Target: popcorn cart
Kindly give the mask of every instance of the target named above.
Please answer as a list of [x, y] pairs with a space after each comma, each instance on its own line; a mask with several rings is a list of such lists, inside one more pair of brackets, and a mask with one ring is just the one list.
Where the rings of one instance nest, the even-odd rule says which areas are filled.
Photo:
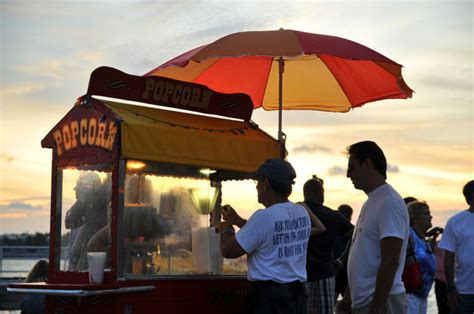
[[[266, 159], [280, 157], [280, 144], [250, 120], [253, 108], [250, 98], [244, 94], [224, 94], [215, 92], [204, 86], [160, 77], [142, 77], [129, 75], [112, 68], [100, 67], [91, 74], [87, 95], [79, 98], [73, 107], [42, 141], [43, 147], [52, 149], [52, 178], [49, 274], [47, 283], [13, 284], [7, 289], [11, 292], [46, 296], [46, 313], [183, 313], [194, 312], [217, 313], [246, 313], [248, 290], [245, 258], [227, 260], [220, 255], [219, 236], [213, 228], [220, 220], [221, 187], [229, 180], [247, 179]], [[92, 260], [101, 255], [102, 261]]]

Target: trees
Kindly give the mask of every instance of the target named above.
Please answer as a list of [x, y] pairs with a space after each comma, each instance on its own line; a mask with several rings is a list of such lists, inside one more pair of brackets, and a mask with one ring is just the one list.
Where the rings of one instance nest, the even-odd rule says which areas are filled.
[[33, 234], [26, 233], [18, 234], [5, 234], [0, 237], [0, 244], [6, 246], [49, 246], [49, 233], [41, 233], [37, 232]]

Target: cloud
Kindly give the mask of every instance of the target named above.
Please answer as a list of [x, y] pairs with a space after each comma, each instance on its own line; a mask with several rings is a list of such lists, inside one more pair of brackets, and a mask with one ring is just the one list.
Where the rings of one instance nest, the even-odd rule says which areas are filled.
[[46, 89], [48, 87], [44, 84], [41, 84], [28, 82], [26, 83], [7, 86], [3, 86], [0, 90], [0, 94], [4, 97], [20, 97], [37, 92], [41, 91]]
[[35, 63], [20, 65], [16, 67], [16, 70], [21, 73], [30, 75], [34, 77], [39, 77], [59, 81], [71, 75], [71, 73], [76, 73], [80, 70], [80, 66], [71, 58], [56, 58], [44, 60]]
[[25, 92], [30, 93], [53, 87], [63, 86], [65, 80], [80, 76], [81, 75], [88, 77], [88, 70], [96, 65], [101, 64], [104, 59], [104, 53], [101, 51], [81, 51], [74, 52], [64, 56], [51, 58], [45, 58], [27, 63], [13, 66], [16, 75], [24, 75], [43, 83], [28, 83], [3, 89], [2, 92], [5, 93], [20, 94]]
[[20, 201], [15, 201], [8, 204], [0, 205], [0, 211], [18, 212], [19, 211], [44, 211], [45, 209], [44, 207], [40, 206], [36, 206]]
[[25, 213], [0, 213], [0, 219], [13, 219], [24, 218], [28, 215]]
[[[11, 199], [6, 199], [0, 200], [3, 202], [18, 203], [30, 200], [50, 200], [50, 196], [46, 196], [47, 195], [43, 196], [34, 196], [21, 198]], [[1, 204], [0, 206], [2, 206]]]
[[392, 173], [399, 173], [400, 171], [399, 167], [397, 165], [387, 164], [387, 172]]
[[329, 168], [327, 172], [330, 175], [336, 176], [341, 175], [346, 175], [347, 171], [346, 168], [345, 168], [338, 166], [334, 166], [330, 168]]
[[0, 154], [0, 161], [2, 162], [9, 163], [13, 162], [16, 158], [16, 157], [5, 154]]
[[458, 77], [452, 77], [454, 76], [449, 77], [438, 75], [425, 75], [420, 78], [419, 82], [435, 89], [438, 88], [443, 87], [443, 90], [451, 90], [449, 91], [457, 90], [461, 90], [469, 92], [472, 90], [472, 82], [468, 78], [469, 73], [466, 75], [460, 76], [459, 74]]
[[293, 153], [307, 153], [309, 154], [317, 152], [327, 153], [331, 153], [332, 151], [331, 149], [325, 146], [314, 144], [306, 145], [308, 144], [305, 144], [294, 147], [293, 150], [292, 148]]
[[37, 206], [27, 203], [19, 201], [15, 201], [10, 203], [0, 205], [0, 219], [11, 219], [11, 223], [21, 225], [25, 219], [42, 219], [50, 215], [49, 210], [42, 206]]
[[104, 59], [104, 55], [102, 52], [96, 51], [90, 51], [86, 52], [79, 52], [77, 53], [77, 57], [85, 61], [94, 62], [98, 62], [103, 60]]
[[[332, 167], [328, 169], [327, 174], [329, 175], [336, 176], [343, 175], [345, 176], [347, 172], [347, 169], [343, 167], [337, 166], [332, 166]], [[392, 173], [399, 173], [400, 171], [399, 167], [397, 165], [387, 164], [387, 172]]]

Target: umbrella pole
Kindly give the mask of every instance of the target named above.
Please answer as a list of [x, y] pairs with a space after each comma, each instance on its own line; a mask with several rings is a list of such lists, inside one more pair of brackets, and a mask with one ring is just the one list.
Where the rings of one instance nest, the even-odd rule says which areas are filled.
[[278, 124], [278, 140], [280, 144], [280, 155], [283, 160], [285, 157], [285, 143], [286, 139], [283, 132], [282, 131], [282, 86], [284, 67], [284, 62], [283, 57], [279, 57], [278, 61], [279, 67], [279, 103]]

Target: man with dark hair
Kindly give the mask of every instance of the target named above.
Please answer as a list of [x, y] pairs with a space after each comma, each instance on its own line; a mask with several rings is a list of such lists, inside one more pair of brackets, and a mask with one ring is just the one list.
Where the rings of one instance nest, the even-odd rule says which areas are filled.
[[[313, 235], [309, 238], [306, 268], [308, 280], [305, 285], [308, 296], [309, 313], [317, 313], [331, 314], [334, 312], [335, 292], [335, 279], [336, 273], [334, 251], [336, 240], [339, 237], [349, 236], [354, 226], [340, 214], [330, 208], [323, 205], [324, 199], [324, 192], [323, 181], [315, 176], [305, 183], [303, 188], [304, 196], [304, 202], [309, 208], [324, 225], [327, 229], [323, 234]], [[342, 263], [339, 259], [337, 262]]]
[[342, 215], [350, 222], [352, 218], [353, 210], [351, 206], [347, 204], [342, 204], [338, 207], [337, 211]]
[[407, 301], [404, 287], [401, 277], [403, 271], [409, 232], [409, 220], [407, 208], [401, 196], [386, 181], [386, 175], [387, 163], [383, 152], [377, 144], [371, 141], [363, 141], [350, 146], [347, 150], [349, 157], [347, 175], [351, 180], [355, 188], [363, 191], [369, 196], [361, 210], [355, 229], [348, 262], [348, 290], [338, 307], [338, 313], [344, 313], [350, 311], [347, 306], [352, 302], [352, 313], [379, 313], [398, 314], [407, 312]]
[[[385, 181], [387, 177], [386, 174], [387, 168], [387, 164], [385, 156], [382, 150], [375, 142], [371, 141], [363, 141], [354, 144], [348, 147], [347, 152], [349, 156], [355, 155], [358, 161], [362, 162], [370, 158], [372, 165], [372, 167], [382, 176]], [[350, 168], [347, 172], [349, 173]]]
[[[260, 166], [255, 176], [257, 183], [258, 201], [266, 207], [258, 210], [250, 217], [248, 221], [239, 216], [230, 205], [223, 206], [222, 213], [224, 220], [217, 228], [221, 235], [220, 244], [223, 256], [227, 258], [236, 258], [247, 253], [248, 275], [248, 280], [252, 282], [251, 305], [251, 313], [306, 313], [306, 298], [303, 284], [306, 280], [306, 251], [311, 229], [311, 223], [309, 215], [304, 207], [293, 203], [288, 200], [296, 174], [291, 164], [281, 159], [270, 159]], [[241, 228], [238, 233], [234, 232], [233, 224]]]
[[470, 180], [463, 188], [463, 193], [469, 208], [455, 215], [449, 219], [446, 225], [439, 247], [445, 250], [444, 265], [444, 269], [447, 283], [448, 301], [448, 306], [454, 314], [458, 309], [460, 313], [474, 313], [474, 228], [471, 227], [474, 225], [474, 180]]

